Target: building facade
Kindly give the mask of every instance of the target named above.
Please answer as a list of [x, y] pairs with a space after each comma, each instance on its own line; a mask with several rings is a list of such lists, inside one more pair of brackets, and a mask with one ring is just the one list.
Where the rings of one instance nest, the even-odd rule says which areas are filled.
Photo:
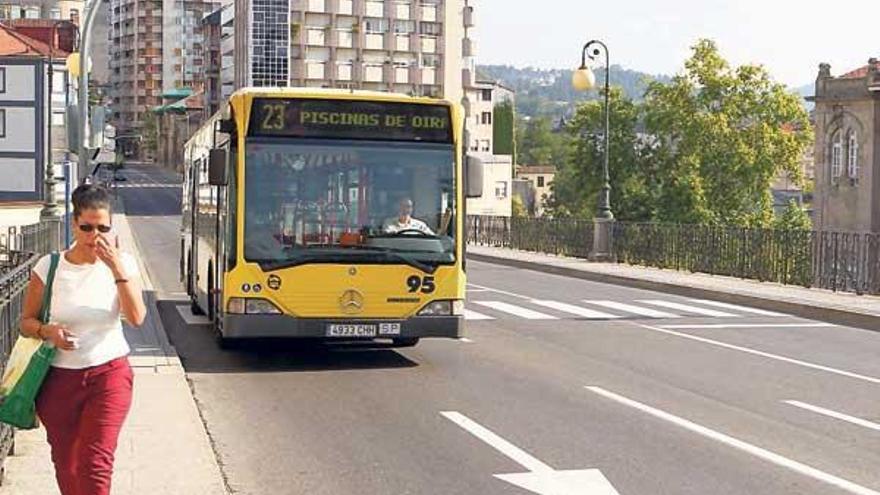
[[467, 2], [463, 0], [235, 0], [234, 86], [288, 86], [346, 88], [395, 92], [422, 96], [445, 97], [457, 102], [463, 98], [464, 53], [469, 44], [466, 40]]
[[[71, 86], [64, 64], [68, 52], [57, 45], [60, 38], [55, 31], [54, 45], [21, 34], [11, 27], [0, 24], [0, 228], [3, 232], [9, 226], [32, 224], [39, 220], [39, 213], [45, 200], [45, 180], [47, 163], [53, 163], [54, 176], [61, 176], [66, 138], [64, 115], [65, 104], [72, 96]], [[56, 194], [63, 198], [63, 184], [56, 189]], [[61, 26], [59, 30], [64, 31], [67, 27]]]
[[162, 94], [183, 86], [203, 92], [205, 84], [205, 44], [202, 19], [211, 9], [212, 4], [199, 0], [194, 1], [182, 0], [165, 1], [159, 0], [110, 0], [110, 55], [112, 110], [113, 123], [121, 135], [136, 133], [141, 129], [152, 108], [162, 105]]
[[[472, 72], [466, 70], [462, 73], [465, 84], [465, 104], [468, 153], [479, 158], [484, 163], [483, 194], [481, 198], [469, 198], [467, 205], [468, 214], [510, 217], [512, 213], [513, 180], [513, 153], [499, 153], [495, 141], [496, 128], [499, 123], [497, 113], [499, 105], [509, 103], [512, 112], [514, 95], [513, 91], [496, 82], [488, 81], [471, 81]], [[467, 64], [472, 64], [473, 52], [472, 47], [469, 52], [471, 56]], [[511, 112], [509, 132], [513, 132]]]
[[521, 166], [517, 167], [516, 177], [526, 182], [529, 189], [532, 200], [532, 204], [524, 204], [524, 206], [531, 215], [538, 216], [543, 216], [546, 205], [552, 191], [551, 186], [555, 177], [556, 168], [552, 166], [530, 165], [532, 166]]
[[880, 150], [877, 146], [880, 133], [880, 63], [872, 57], [866, 66], [833, 78], [829, 64], [822, 64], [816, 81], [815, 104], [815, 165], [814, 224], [818, 229], [825, 230], [880, 232]]

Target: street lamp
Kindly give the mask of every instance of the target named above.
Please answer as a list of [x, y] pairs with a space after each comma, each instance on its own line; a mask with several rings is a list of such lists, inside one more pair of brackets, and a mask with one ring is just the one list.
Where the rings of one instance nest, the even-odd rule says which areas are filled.
[[587, 65], [586, 59], [595, 60], [603, 51], [605, 56], [604, 112], [605, 116], [604, 139], [604, 155], [603, 176], [604, 182], [601, 189], [598, 204], [598, 213], [597, 218], [608, 221], [613, 220], [614, 216], [611, 211], [610, 200], [609, 158], [610, 150], [610, 114], [609, 107], [610, 85], [610, 72], [609, 53], [606, 45], [598, 40], [592, 40], [585, 44], [582, 51], [582, 62], [580, 67], [573, 73], [572, 82], [574, 88], [579, 91], [586, 91], [595, 87], [596, 79], [594, 72]]

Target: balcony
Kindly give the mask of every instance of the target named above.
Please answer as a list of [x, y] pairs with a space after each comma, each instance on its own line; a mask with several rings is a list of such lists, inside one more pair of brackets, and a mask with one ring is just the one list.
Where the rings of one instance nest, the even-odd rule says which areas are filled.
[[396, 19], [405, 20], [410, 20], [411, 18], [412, 5], [410, 3], [398, 2], [395, 5], [395, 15]]
[[436, 4], [422, 4], [420, 9], [421, 11], [420, 20], [424, 22], [437, 22], [437, 8]]
[[314, 46], [325, 46], [327, 41], [326, 38], [326, 30], [322, 28], [307, 28], [306, 33], [306, 44]]
[[365, 16], [372, 17], [381, 18], [385, 17], [384, 10], [384, 2], [380, 1], [370, 0], [365, 1]]
[[354, 45], [354, 33], [351, 31], [337, 31], [337, 37], [336, 46], [340, 48], [352, 48]]
[[384, 50], [384, 34], [376, 33], [367, 33], [365, 36], [365, 49]]
[[353, 15], [354, 13], [353, 0], [338, 0], [337, 7], [337, 14], [346, 15]]
[[343, 81], [351, 81], [353, 78], [353, 64], [338, 64], [337, 67], [336, 80]]
[[305, 75], [306, 79], [314, 80], [318, 80], [325, 79], [326, 71], [326, 64], [323, 62], [319, 62], [309, 61], [305, 63]]
[[421, 52], [426, 53], [437, 53], [438, 38], [434, 36], [421, 36]]
[[410, 71], [409, 67], [403, 66], [399, 66], [394, 69], [395, 78], [395, 82], [399, 84], [404, 84], [409, 83], [409, 75]]
[[421, 84], [429, 84], [431, 85], [436, 84], [437, 74], [435, 68], [423, 68], [421, 76]]
[[364, 65], [364, 81], [369, 82], [383, 82], [383, 65]]

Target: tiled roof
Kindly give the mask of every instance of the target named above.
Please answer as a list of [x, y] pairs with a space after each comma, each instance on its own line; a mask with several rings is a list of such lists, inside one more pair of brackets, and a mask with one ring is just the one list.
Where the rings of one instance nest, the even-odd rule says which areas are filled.
[[[52, 51], [49, 45], [38, 40], [29, 37], [4, 24], [0, 23], [0, 56], [14, 56], [37, 57], [41, 58], [48, 57]], [[63, 54], [55, 52], [56, 58], [63, 57]], [[58, 52], [58, 50], [53, 51]]]
[[[842, 79], [857, 79], [864, 78], [868, 75], [869, 69], [869, 65], [865, 65], [844, 74], [839, 77]], [[880, 70], [880, 62], [875, 62], [875, 69]]]
[[517, 173], [528, 174], [553, 174], [556, 172], [556, 168], [551, 165], [521, 165], [517, 167]]

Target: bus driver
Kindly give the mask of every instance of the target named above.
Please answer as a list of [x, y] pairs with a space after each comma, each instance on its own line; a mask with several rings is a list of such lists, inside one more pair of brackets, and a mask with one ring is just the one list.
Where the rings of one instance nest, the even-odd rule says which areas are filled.
[[399, 216], [390, 218], [384, 222], [383, 229], [385, 233], [395, 233], [408, 230], [415, 230], [430, 235], [434, 235], [434, 232], [422, 221], [412, 217], [413, 207], [413, 203], [410, 198], [405, 197], [400, 200], [399, 207]]

